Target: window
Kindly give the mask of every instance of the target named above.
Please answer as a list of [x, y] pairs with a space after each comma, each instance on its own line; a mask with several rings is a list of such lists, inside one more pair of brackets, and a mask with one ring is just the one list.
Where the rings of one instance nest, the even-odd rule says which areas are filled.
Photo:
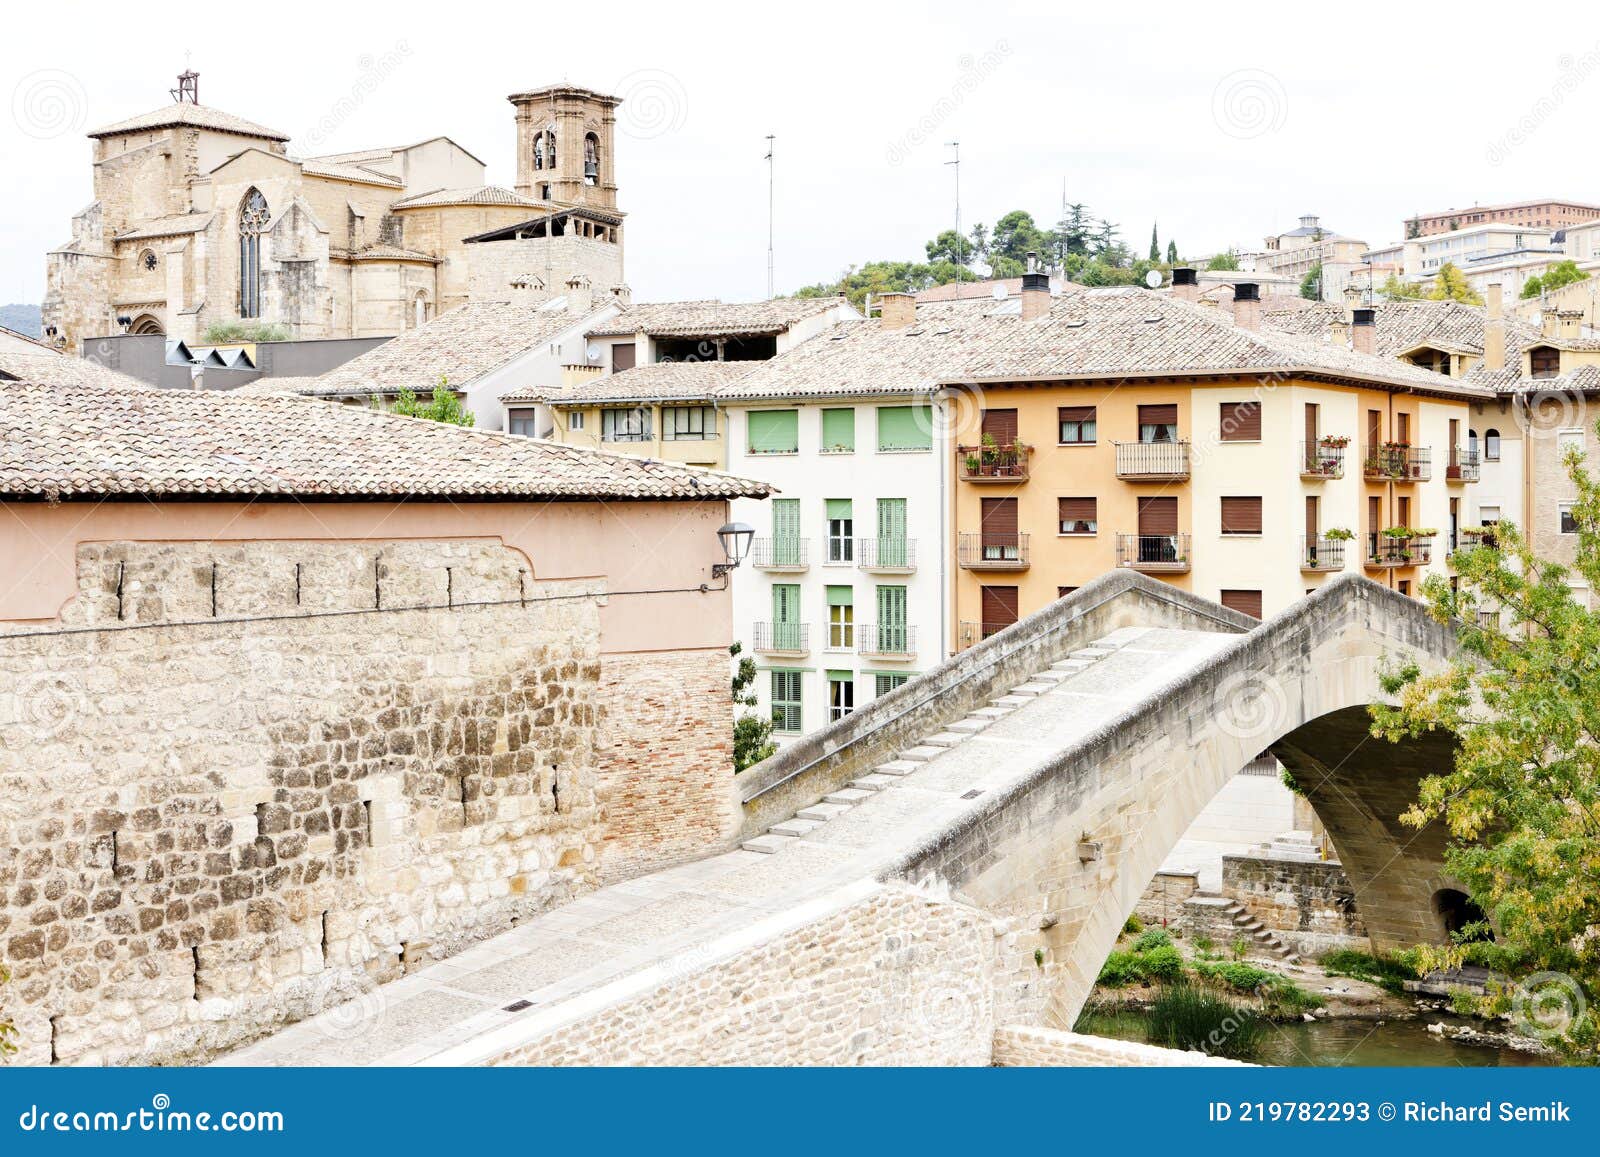
[[773, 649], [783, 651], [808, 651], [805, 628], [799, 621], [800, 596], [799, 584], [774, 584], [771, 589], [772, 599], [772, 621], [771, 628]]
[[900, 673], [876, 673], [874, 677], [875, 685], [875, 696], [881, 697], [906, 683], [910, 677], [906, 674]]
[[597, 136], [593, 133], [586, 133], [584, 140], [584, 181], [586, 185], [593, 186], [598, 183], [599, 171], [599, 145]]
[[580, 431], [585, 428], [584, 413], [581, 411], [571, 411], [568, 415], [568, 427], [570, 431]]
[[1409, 596], [1411, 592], [1411, 584], [1410, 580], [1399, 580], [1397, 584], [1398, 593], [1402, 595]]
[[1178, 439], [1177, 404], [1160, 404], [1138, 406], [1139, 437], [1140, 443], [1175, 443]]
[[241, 318], [257, 318], [261, 316], [262, 276], [260, 255], [261, 249], [260, 240], [270, 224], [270, 213], [264, 196], [253, 187], [246, 195], [241, 205], [238, 230], [240, 263], [239, 278], [239, 312]]
[[805, 560], [804, 544], [800, 536], [801, 515], [799, 499], [773, 499], [770, 503], [773, 518], [772, 551], [771, 559], [774, 566], [801, 566]]
[[1491, 428], [1485, 432], [1484, 458], [1489, 461], [1499, 461], [1501, 456], [1501, 436], [1499, 430]]
[[1224, 606], [1257, 619], [1262, 618], [1262, 592], [1258, 590], [1235, 590], [1221, 590], [1219, 600]]
[[1262, 499], [1258, 497], [1241, 497], [1223, 496], [1221, 500], [1221, 533], [1225, 535], [1258, 535], [1262, 533]]
[[1259, 401], [1235, 402], [1224, 402], [1220, 404], [1220, 440], [1226, 442], [1257, 442], [1261, 440], [1261, 405]]
[[634, 407], [625, 409], [605, 409], [601, 410], [602, 426], [602, 442], [637, 442], [651, 440], [651, 413], [649, 407]]
[[828, 607], [828, 648], [838, 650], [848, 650], [854, 648], [854, 625], [853, 588], [849, 586], [830, 586], [826, 588]]
[[1060, 531], [1061, 535], [1093, 535], [1097, 533], [1097, 499], [1093, 497], [1084, 497], [1072, 498], [1063, 497], [1058, 499], [1058, 510]]
[[1468, 434], [1468, 449], [1470, 453], [1475, 454], [1479, 451], [1479, 435], [1475, 429], [1469, 429]]
[[820, 452], [825, 454], [838, 453], [852, 453], [855, 448], [855, 412], [853, 408], [822, 409], [822, 432]]
[[1530, 349], [1530, 376], [1539, 379], [1547, 379], [1559, 376], [1560, 368], [1560, 351], [1550, 346], [1535, 346]]
[[1558, 504], [1559, 533], [1563, 535], [1575, 535], [1578, 529], [1574, 513], [1574, 502], [1560, 502]]
[[1497, 505], [1482, 505], [1479, 509], [1480, 526], [1487, 528], [1493, 528], [1501, 520], [1501, 508]]
[[149, 249], [144, 249], [139, 256], [139, 265], [141, 269], [147, 272], [153, 272], [159, 267], [159, 259], [153, 250]]
[[515, 409], [508, 412], [508, 432], [514, 435], [530, 437], [537, 436], [537, 412], [532, 409]]
[[879, 498], [877, 502], [877, 564], [882, 567], [908, 567], [913, 560], [907, 537], [907, 503], [905, 498]]
[[615, 343], [610, 348], [611, 364], [612, 372], [617, 373], [629, 369], [636, 368], [637, 348], [633, 341]]
[[826, 499], [827, 534], [827, 563], [848, 563], [853, 561], [853, 523], [852, 502], [848, 499]]
[[1058, 598], [1063, 598], [1073, 593], [1079, 588], [1076, 586], [1058, 586]]
[[828, 671], [829, 701], [829, 722], [836, 721], [851, 713], [854, 707], [854, 678], [852, 673], [847, 671]]
[[932, 412], [929, 406], [900, 406], [896, 407], [878, 407], [877, 413], [878, 452], [905, 452], [930, 450], [932, 445]]
[[903, 585], [884, 585], [876, 588], [877, 638], [870, 640], [879, 654], [909, 654], [911, 650], [908, 627], [908, 589]]
[[1558, 457], [1564, 460], [1570, 452], [1576, 451], [1580, 458], [1585, 456], [1585, 440], [1584, 431], [1580, 429], [1569, 429], [1558, 431], [1557, 442]]
[[1094, 444], [1097, 439], [1097, 413], [1095, 406], [1058, 407], [1059, 442], [1064, 445], [1079, 445]]
[[770, 697], [774, 729], [780, 732], [796, 733], [802, 731], [801, 671], [774, 670], [770, 673], [771, 677]]
[[715, 408], [711, 406], [663, 407], [662, 416], [663, 440], [707, 440], [717, 438], [717, 425]]
[[751, 411], [748, 415], [748, 453], [753, 454], [792, 454], [798, 452], [798, 410]]

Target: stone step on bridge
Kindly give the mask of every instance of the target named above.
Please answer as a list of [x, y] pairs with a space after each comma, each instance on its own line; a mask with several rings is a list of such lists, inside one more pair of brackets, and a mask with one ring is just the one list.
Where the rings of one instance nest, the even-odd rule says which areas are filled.
[[1439, 833], [1404, 830], [1396, 820], [1420, 776], [1451, 756], [1448, 739], [1406, 750], [1366, 738], [1365, 714], [1384, 664], [1414, 658], [1426, 668], [1449, 660], [1455, 640], [1415, 602], [1350, 575], [1263, 624], [1139, 574], [1109, 574], [736, 778], [746, 825], [736, 849], [600, 890], [456, 957], [377, 990], [363, 1010], [335, 1009], [230, 1057], [232, 1063], [991, 1063], [995, 1029], [1018, 1024], [1069, 1029], [1126, 917], [1172, 845], [1229, 776], [1269, 747], [1294, 769], [1348, 869], [1376, 942], [1408, 943], [1439, 935], [1429, 900], [1450, 882], [1441, 875]]

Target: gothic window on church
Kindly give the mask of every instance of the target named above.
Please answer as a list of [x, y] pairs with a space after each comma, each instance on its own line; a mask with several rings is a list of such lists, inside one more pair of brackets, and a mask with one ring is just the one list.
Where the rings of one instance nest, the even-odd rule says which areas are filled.
[[241, 205], [239, 227], [240, 271], [239, 311], [241, 318], [256, 318], [261, 316], [261, 236], [266, 231], [270, 218], [267, 202], [259, 190], [251, 189]]
[[584, 146], [584, 179], [586, 185], [592, 186], [597, 184], [599, 173], [599, 145], [597, 136], [592, 132], [585, 135]]
[[555, 170], [557, 166], [556, 141], [556, 134], [553, 127], [535, 134], [533, 145], [533, 167], [536, 171]]
[[159, 260], [153, 250], [147, 249], [140, 254], [139, 263], [141, 268], [147, 272], [153, 272], [158, 268]]

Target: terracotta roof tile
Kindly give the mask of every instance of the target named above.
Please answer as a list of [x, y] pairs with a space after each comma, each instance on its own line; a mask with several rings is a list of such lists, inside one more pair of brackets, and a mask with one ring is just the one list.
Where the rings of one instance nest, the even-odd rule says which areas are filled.
[[391, 208], [402, 209], [458, 205], [496, 205], [537, 207], [540, 203], [506, 188], [495, 186], [438, 189], [421, 193], [396, 201]]
[[778, 334], [800, 321], [837, 307], [841, 303], [838, 297], [819, 298], [788, 298], [746, 303], [725, 303], [715, 300], [633, 304], [621, 315], [589, 331], [591, 336], [627, 336], [642, 332], [655, 336], [711, 337], [755, 334], [759, 335]]
[[682, 361], [655, 363], [596, 378], [574, 386], [516, 390], [502, 395], [500, 401], [508, 404], [546, 402], [556, 405], [596, 404], [608, 402], [686, 401], [709, 399], [722, 387], [738, 381], [760, 363], [750, 362]]
[[186, 102], [175, 102], [152, 111], [90, 131], [87, 136], [91, 138], [177, 126], [190, 126], [278, 141], [288, 141], [287, 135], [247, 120], [208, 106]]

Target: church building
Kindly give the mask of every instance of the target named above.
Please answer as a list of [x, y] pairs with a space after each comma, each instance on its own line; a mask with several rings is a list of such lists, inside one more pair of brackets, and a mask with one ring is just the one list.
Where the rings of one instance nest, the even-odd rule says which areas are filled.
[[518, 140], [515, 189], [486, 184], [485, 163], [449, 137], [345, 153], [296, 158], [286, 134], [199, 102], [199, 74], [186, 71], [164, 107], [92, 131], [94, 201], [72, 219], [72, 240], [49, 253], [43, 319], [47, 341], [74, 352], [96, 337], [128, 332], [167, 334], [195, 344], [212, 324], [240, 321], [279, 325], [294, 339], [393, 335], [469, 300], [535, 300], [573, 290], [627, 300], [623, 271], [623, 213], [618, 209], [614, 143], [618, 98], [564, 84], [511, 95]]

